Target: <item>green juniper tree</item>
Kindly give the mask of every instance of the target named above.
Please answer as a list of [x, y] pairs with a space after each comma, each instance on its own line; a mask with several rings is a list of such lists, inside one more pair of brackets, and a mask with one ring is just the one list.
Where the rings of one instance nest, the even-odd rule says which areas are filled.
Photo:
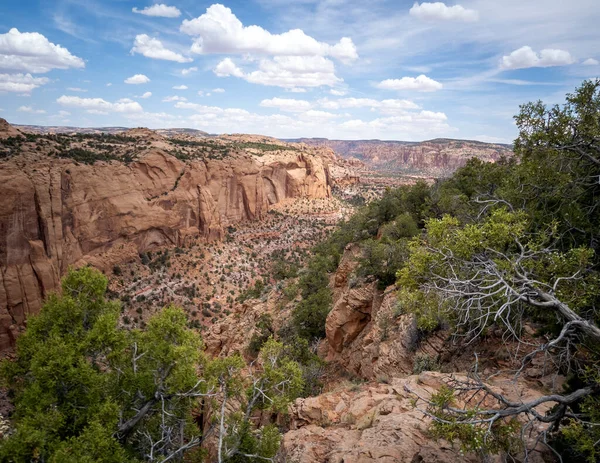
[[[141, 461], [156, 462], [201, 460], [203, 452], [195, 452], [209, 436], [216, 436], [220, 442], [233, 442], [227, 449], [227, 458], [237, 457], [237, 461], [253, 461], [258, 458], [273, 458], [279, 447], [279, 433], [273, 426], [256, 431], [248, 417], [258, 406], [282, 412], [297, 395], [303, 383], [298, 365], [282, 354], [282, 345], [268, 340], [259, 354], [260, 364], [252, 375], [241, 374], [244, 363], [240, 356], [211, 360], [203, 356], [201, 339], [196, 332], [188, 328], [186, 316], [180, 308], [167, 307], [150, 319], [145, 330], [127, 330], [119, 326], [120, 307], [117, 303], [106, 300], [107, 278], [89, 266], [78, 270], [70, 270], [62, 282], [62, 294], [49, 296], [39, 315], [30, 318], [26, 332], [18, 339], [15, 360], [1, 363], [1, 376], [11, 395], [15, 408], [12, 416], [13, 430], [0, 444], [0, 462], [106, 462], [113, 463]], [[233, 424], [239, 415], [223, 408], [211, 417], [210, 402], [233, 396], [238, 398], [249, 396], [243, 421], [243, 440]], [[193, 410], [208, 414], [207, 425], [198, 426], [194, 419]]]
[[[527, 401], [514, 401], [487, 386], [476, 366], [467, 381], [449, 380], [450, 387], [427, 399], [426, 413], [433, 418], [433, 433], [450, 440], [460, 440], [465, 450], [518, 455], [528, 461], [534, 446], [547, 443], [558, 457], [569, 461], [584, 458], [591, 463], [600, 460], [600, 276], [599, 272], [600, 194], [600, 81], [587, 81], [561, 106], [547, 108], [541, 102], [524, 105], [516, 119], [520, 134], [514, 145], [517, 161], [486, 170], [498, 173], [495, 177], [478, 175], [467, 166], [440, 188], [441, 196], [470, 190], [450, 213], [461, 212], [427, 220], [424, 234], [411, 242], [409, 258], [398, 274], [400, 310], [415, 314], [419, 328], [427, 331], [446, 324], [462, 342], [475, 343], [493, 326], [503, 328], [506, 337], [520, 344], [521, 360], [514, 377], [519, 377], [537, 355], [552, 361], [551, 368], [570, 377], [564, 392], [539, 396]], [[525, 336], [524, 322], [538, 325], [537, 343]], [[457, 406], [467, 396], [475, 399]]]

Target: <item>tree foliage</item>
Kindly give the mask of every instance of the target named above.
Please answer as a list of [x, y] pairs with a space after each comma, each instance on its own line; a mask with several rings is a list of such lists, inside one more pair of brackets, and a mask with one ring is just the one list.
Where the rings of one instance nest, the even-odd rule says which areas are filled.
[[[431, 210], [438, 213], [425, 220], [425, 232], [411, 242], [409, 256], [398, 274], [400, 310], [415, 314], [419, 328], [428, 331], [444, 324], [467, 343], [478, 342], [492, 326], [504, 329], [505, 337], [521, 344], [521, 365], [514, 374], [518, 377], [537, 355], [546, 355], [558, 372], [580, 378], [576, 385], [572, 381], [563, 393], [539, 397], [529, 402], [513, 402], [489, 388], [475, 370], [468, 381], [452, 384], [452, 389], [428, 400], [427, 413], [434, 418], [433, 429], [439, 436], [462, 442], [463, 447], [485, 453], [520, 452], [527, 460], [531, 448], [514, 445], [513, 438], [536, 429], [533, 443], [548, 443], [574, 458], [597, 459], [599, 421], [596, 407], [600, 404], [600, 285], [598, 245], [600, 193], [600, 82], [586, 81], [573, 95], [568, 95], [566, 105], [549, 108], [540, 102], [524, 105], [516, 119], [520, 134], [515, 143], [516, 161], [504, 161], [493, 167], [472, 161], [452, 178], [432, 190]], [[469, 403], [459, 409], [453, 406], [454, 398], [465, 394], [488, 397], [497, 407], [482, 408]], [[525, 342], [524, 323], [537, 323], [540, 343]], [[551, 408], [546, 414], [540, 410], [549, 404]]]
[[[15, 408], [13, 415], [14, 430], [0, 445], [0, 461], [15, 462], [45, 461], [52, 462], [88, 462], [181, 461], [190, 450], [201, 445], [205, 438], [216, 433], [220, 440], [234, 439], [227, 458], [237, 457], [236, 461], [254, 461], [266, 456], [270, 459], [279, 447], [279, 434], [273, 426], [256, 432], [250, 420], [250, 413], [259, 407], [280, 412], [298, 395], [303, 385], [299, 365], [284, 355], [282, 344], [267, 340], [259, 355], [260, 363], [250, 376], [241, 374], [246, 362], [238, 355], [209, 361], [202, 353], [202, 342], [197, 333], [187, 327], [187, 320], [183, 310], [169, 306], [151, 318], [145, 330], [125, 330], [119, 326], [120, 308], [117, 303], [106, 300], [107, 279], [99, 271], [85, 267], [78, 270], [70, 270], [62, 282], [62, 295], [50, 295], [39, 315], [30, 318], [27, 330], [18, 340], [15, 360], [2, 362], [0, 374], [11, 394]], [[246, 413], [238, 429], [234, 425], [240, 412], [222, 409], [221, 415], [210, 411], [209, 402], [234, 396], [244, 400]], [[193, 419], [193, 410], [212, 416], [207, 427], [201, 426]], [[248, 445], [248, 456], [242, 450]]]

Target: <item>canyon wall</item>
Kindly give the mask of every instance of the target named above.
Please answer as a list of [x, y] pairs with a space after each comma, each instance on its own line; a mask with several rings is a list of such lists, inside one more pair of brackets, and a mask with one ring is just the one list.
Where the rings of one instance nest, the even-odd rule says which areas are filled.
[[469, 140], [437, 139], [420, 142], [386, 141], [378, 140], [333, 140], [317, 139], [302, 139], [296, 140], [312, 146], [326, 147], [334, 150], [338, 155], [350, 160], [360, 160], [370, 169], [382, 171], [401, 172], [405, 174], [439, 177], [447, 176], [466, 163], [468, 159], [475, 157], [488, 162], [494, 162], [503, 157], [512, 156], [512, 146], [504, 144], [486, 143]]
[[58, 288], [60, 278], [70, 266], [88, 263], [106, 269], [119, 262], [137, 257], [138, 253], [159, 245], [180, 245], [191, 239], [219, 240], [223, 237], [225, 227], [241, 221], [259, 219], [268, 211], [269, 205], [290, 197], [324, 198], [332, 194], [327, 159], [300, 151], [291, 151], [263, 157], [240, 154], [220, 160], [179, 160], [162, 150], [150, 150], [134, 163], [104, 162], [87, 165], [40, 155], [22, 155], [0, 162], [0, 351], [11, 347], [29, 315], [39, 311], [44, 296]]

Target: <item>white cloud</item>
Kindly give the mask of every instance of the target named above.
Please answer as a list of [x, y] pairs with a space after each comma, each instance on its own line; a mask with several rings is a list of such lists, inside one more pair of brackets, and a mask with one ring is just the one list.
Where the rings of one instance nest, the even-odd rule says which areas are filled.
[[420, 92], [433, 92], [442, 89], [442, 84], [422, 74], [415, 78], [409, 77], [404, 77], [400, 79], [387, 79], [375, 85], [377, 88], [391, 90], [412, 90]]
[[70, 116], [72, 114], [69, 112], [64, 110], [60, 110], [58, 113], [59, 116], [64, 117]]
[[186, 90], [189, 88], [185, 85], [179, 85], [177, 86], [176, 86], [171, 87], [175, 90]]
[[467, 9], [460, 5], [448, 6], [444, 2], [425, 3], [420, 4], [416, 1], [411, 9], [410, 8], [409, 14], [422, 20], [431, 21], [456, 21], [473, 22], [479, 20], [479, 15], [477, 11], [471, 9]]
[[225, 89], [221, 88], [214, 88], [212, 91], [215, 93], [224, 93], [225, 91]]
[[325, 98], [317, 101], [320, 106], [326, 109], [335, 109], [366, 108], [370, 108], [387, 114], [399, 112], [405, 112], [412, 109], [419, 109], [419, 106], [415, 103], [409, 100], [392, 99], [378, 100], [367, 98], [346, 98], [331, 100]]
[[127, 84], [144, 84], [150, 82], [150, 79], [146, 76], [142, 74], [137, 74], [128, 78], [124, 81]]
[[86, 63], [80, 58], [73, 55], [65, 48], [49, 42], [47, 38], [41, 34], [35, 32], [31, 33], [22, 33], [15, 28], [11, 28], [8, 33], [0, 34], [0, 70], [21, 71], [35, 73], [46, 73], [53, 69], [84, 68]]
[[184, 102], [180, 101], [175, 104], [175, 107], [181, 109], [188, 109], [196, 111], [198, 113], [220, 113], [224, 111], [222, 108], [203, 105], [195, 103]]
[[107, 87], [111, 87], [112, 86], [112, 82], [111, 84], [110, 82], [106, 84]]
[[143, 112], [143, 108], [138, 102], [125, 98], [112, 103], [100, 98], [83, 98], [75, 96], [69, 96], [63, 95], [55, 101], [63, 106], [83, 109], [93, 114], [99, 111], [103, 113], [115, 112], [118, 113], [138, 113]]
[[149, 7], [140, 10], [136, 7], [132, 8], [132, 12], [149, 16], [158, 17], [163, 17], [174, 18], [178, 17], [182, 14], [179, 9], [173, 6], [168, 6], [164, 4], [156, 4]]
[[448, 134], [456, 130], [447, 124], [447, 117], [443, 112], [421, 111], [416, 113], [410, 113], [394, 116], [374, 119], [370, 121], [365, 121], [358, 119], [343, 122], [339, 125], [340, 129], [350, 131], [353, 133], [359, 133], [363, 136], [374, 137], [388, 137], [392, 136], [397, 139], [413, 139], [416, 137], [428, 136], [443, 134]]
[[45, 77], [34, 77], [30, 74], [0, 74], [0, 92], [13, 92], [25, 94], [29, 94], [32, 90], [48, 83], [49, 79]]
[[301, 87], [333, 86], [344, 81], [335, 75], [335, 68], [332, 61], [320, 56], [277, 56], [272, 59], [260, 59], [258, 70], [246, 73], [233, 62], [230, 58], [226, 58], [219, 63], [214, 70], [215, 74], [220, 77], [234, 76], [245, 80], [251, 83], [270, 86], [277, 86], [290, 89]]
[[582, 64], [588, 66], [596, 66], [600, 64], [600, 63], [598, 60], [591, 58], [584, 60]]
[[34, 107], [28, 106], [22, 106], [18, 108], [17, 111], [22, 112], [32, 113], [37, 114], [44, 114], [47, 112], [44, 110], [40, 110], [32, 108]]
[[205, 96], [204, 91], [200, 90], [196, 93], [200, 96], [203, 97]]
[[337, 119], [342, 116], [326, 111], [310, 110], [292, 115], [280, 114], [262, 115], [238, 108], [223, 108], [183, 102], [178, 102], [174, 107], [194, 111], [192, 115], [185, 118], [185, 122], [191, 127], [202, 129], [210, 132], [231, 133], [234, 127], [236, 132], [245, 133], [258, 133], [285, 138], [293, 138], [305, 136], [352, 139], [371, 138], [392, 138], [406, 140], [429, 138], [436, 136], [451, 136], [456, 130], [449, 125], [445, 114], [428, 111], [420, 111], [369, 120], [356, 119], [339, 123]]
[[150, 98], [152, 96], [152, 92], [148, 91], [149, 92], [145, 92], [142, 96], [141, 94], [140, 98], [145, 99]]
[[243, 77], [244, 75], [243, 71], [235, 65], [231, 58], [226, 58], [219, 62], [213, 71], [217, 76], [222, 77], [234, 76], [237, 77]]
[[317, 110], [309, 110], [300, 115], [302, 116], [301, 117], [308, 119], [331, 119], [340, 117], [340, 115], [329, 112]]
[[347, 92], [344, 90], [335, 89], [331, 89], [329, 93], [335, 96], [342, 96], [346, 95]]
[[89, 90], [77, 87], [68, 87], [67, 90], [74, 92], [80, 92], [84, 93], [88, 91]]
[[542, 67], [563, 66], [573, 64], [575, 60], [568, 51], [557, 49], [544, 49], [538, 54], [530, 46], [523, 46], [507, 56], [503, 56], [501, 64], [501, 68], [506, 69], [519, 69], [537, 67]]
[[161, 101], [166, 102], [180, 101], [184, 102], [188, 100], [184, 97], [178, 96], [170, 96], [165, 98]]
[[278, 56], [330, 56], [345, 62], [351, 62], [358, 58], [356, 47], [350, 38], [344, 37], [334, 45], [321, 42], [307, 35], [300, 29], [291, 30], [281, 34], [272, 34], [258, 25], [244, 26], [240, 20], [232, 13], [231, 9], [219, 4], [214, 4], [207, 9], [205, 14], [191, 20], [184, 20], [179, 30], [187, 34], [197, 37], [192, 47], [192, 52], [200, 54], [248, 53], [263, 54]]
[[109, 113], [110, 112], [94, 109], [90, 109], [86, 110], [87, 113], [95, 115], [108, 115]]
[[185, 63], [193, 61], [191, 58], [187, 58], [180, 54], [166, 48], [161, 41], [155, 38], [152, 38], [146, 34], [141, 34], [136, 36], [133, 48], [131, 49], [130, 54], [138, 53], [149, 58]]
[[276, 108], [282, 111], [291, 112], [303, 112], [311, 108], [311, 104], [305, 100], [290, 99], [280, 98], [274, 97], [276, 98], [262, 100], [260, 103], [260, 107]]
[[182, 75], [185, 76], [193, 72], [199, 71], [198, 70], [198, 68], [194, 66], [195, 67], [185, 68], [187, 69], [182, 69], [181, 72]]

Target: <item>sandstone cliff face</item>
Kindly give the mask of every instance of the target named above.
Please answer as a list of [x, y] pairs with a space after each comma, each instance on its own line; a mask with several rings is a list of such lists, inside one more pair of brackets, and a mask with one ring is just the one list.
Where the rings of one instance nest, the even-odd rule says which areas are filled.
[[201, 237], [207, 240], [221, 239], [225, 226], [242, 221], [259, 219], [267, 212], [269, 205], [290, 197], [324, 198], [330, 195], [331, 188], [326, 161], [317, 156], [298, 151], [263, 157], [239, 154], [220, 160], [194, 160], [182, 161], [155, 147], [130, 165], [116, 162], [81, 165], [68, 160], [32, 154], [22, 154], [0, 163], [0, 350], [10, 347], [28, 315], [38, 311], [44, 296], [57, 288], [60, 276], [72, 265], [87, 263], [106, 268], [157, 245], [169, 244], [178, 245], [191, 238]]
[[333, 296], [333, 307], [326, 320], [326, 339], [321, 347], [321, 353], [328, 361], [335, 362], [352, 374], [368, 380], [372, 380], [412, 374], [415, 356], [428, 356], [434, 360], [443, 352], [446, 333], [442, 332], [436, 333], [417, 343], [418, 335], [415, 323], [412, 315], [395, 315], [396, 297], [395, 289], [392, 285], [384, 291], [378, 290], [376, 282], [365, 283], [356, 285], [350, 281], [352, 273], [357, 266], [360, 249], [358, 245], [350, 245], [345, 251], [338, 268], [332, 280]]
[[15, 128], [4, 119], [0, 118], [0, 139], [19, 136], [23, 134], [19, 131], [19, 130]]

